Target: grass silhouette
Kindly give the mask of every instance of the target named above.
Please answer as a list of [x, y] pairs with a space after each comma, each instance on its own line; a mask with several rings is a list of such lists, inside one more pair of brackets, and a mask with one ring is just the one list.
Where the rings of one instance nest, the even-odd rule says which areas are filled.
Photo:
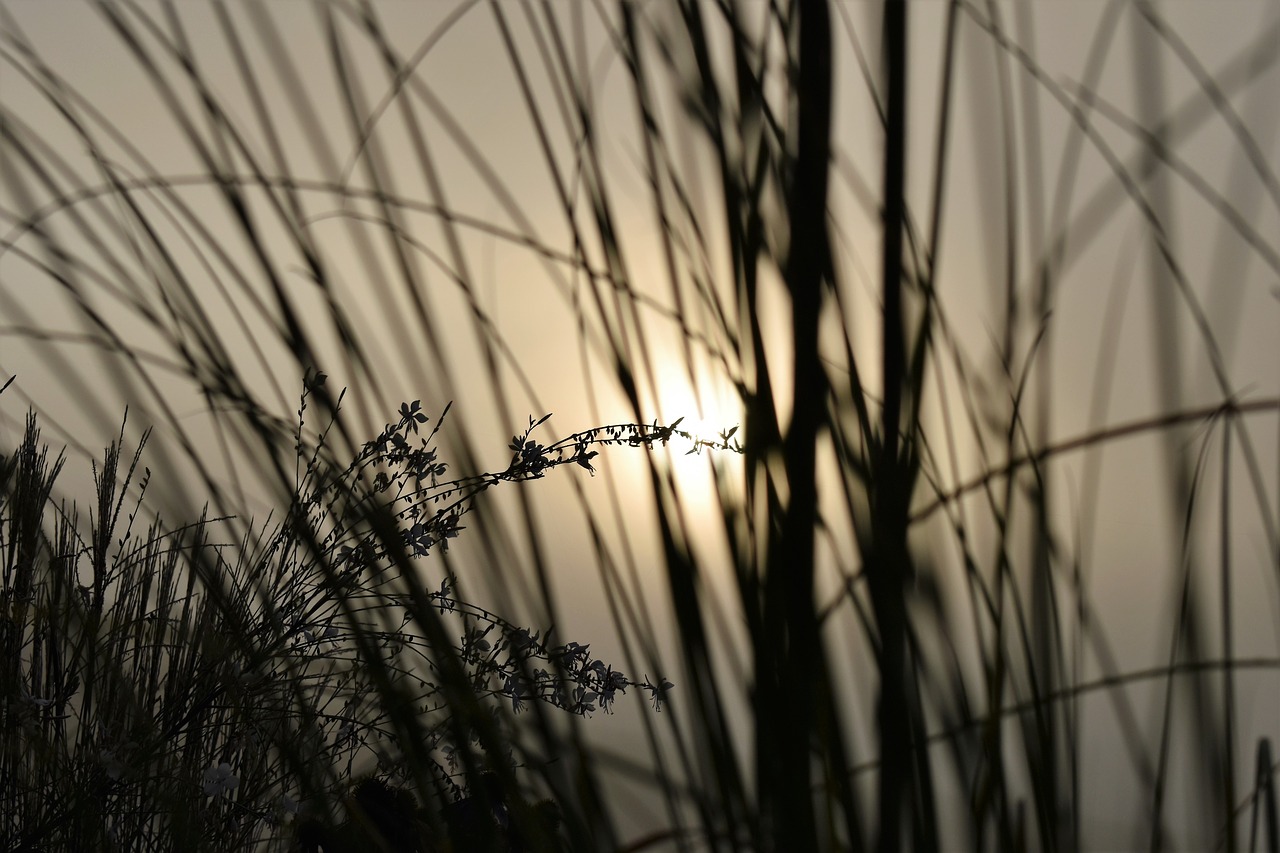
[[[76, 12], [150, 118], [110, 110], [37, 33], [40, 17], [0, 5], [3, 327], [4, 417], [24, 403], [39, 411], [4, 448], [0, 540], [4, 577], [3, 835], [8, 849], [520, 849], [645, 850], [1279, 848], [1273, 722], [1256, 723], [1247, 702], [1275, 693], [1280, 564], [1274, 354], [1266, 283], [1280, 275], [1280, 190], [1267, 123], [1280, 18], [1265, 10], [1225, 60], [1198, 57], [1194, 35], [1158, 3], [1101, 6], [1066, 75], [1036, 45], [1036, 19], [1061, 10], [979, 3], [796, 3], [462, 4], [420, 12], [357, 2], [302, 6], [98, 4]], [[48, 444], [87, 448], [94, 478], [88, 514], [56, 489], [65, 464]], [[721, 412], [660, 412], [673, 386], [733, 397]], [[1144, 505], [1118, 558], [1100, 553], [1109, 512]], [[590, 609], [616, 659], [560, 636]], [[470, 96], [441, 55], [505, 81]], [[1128, 560], [1141, 593], [1118, 609], [1109, 594]], [[481, 25], [494, 48], [485, 57], [447, 54]], [[695, 503], [682, 452], [713, 487], [709, 504]], [[1197, 142], [1211, 133], [1232, 167], [1225, 180]], [[1133, 105], [1115, 82], [1115, 54], [1132, 64]], [[625, 712], [626, 690], [666, 709]], [[681, 424], [740, 414], [704, 435]], [[629, 733], [598, 736], [615, 706]]]

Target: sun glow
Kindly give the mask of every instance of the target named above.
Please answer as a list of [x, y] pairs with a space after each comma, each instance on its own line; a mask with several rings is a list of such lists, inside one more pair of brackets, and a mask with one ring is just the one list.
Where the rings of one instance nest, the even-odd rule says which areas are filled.
[[729, 384], [721, 377], [698, 376], [699, 384], [695, 387], [682, 367], [675, 365], [661, 373], [657, 389], [659, 426], [676, 426], [665, 453], [681, 499], [697, 506], [714, 506], [716, 502], [716, 471], [726, 473], [739, 457], [735, 448], [741, 448], [742, 406]]

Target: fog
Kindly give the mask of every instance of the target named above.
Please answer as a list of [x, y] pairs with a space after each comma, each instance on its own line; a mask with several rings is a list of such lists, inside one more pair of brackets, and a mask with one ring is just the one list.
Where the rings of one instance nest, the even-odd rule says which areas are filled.
[[[402, 402], [420, 399], [433, 422], [450, 402], [441, 450], [461, 473], [504, 469], [516, 432], [551, 412], [537, 434], [548, 440], [600, 425], [676, 421], [704, 438], [745, 423], [737, 387], [760, 367], [734, 348], [747, 316], [718, 317], [716, 304], [736, 305], [718, 171], [679, 86], [654, 87], [655, 109], [681, 131], [664, 155], [689, 183], [689, 225], [673, 285], [663, 235], [657, 229], [632, 79], [613, 41], [619, 18], [588, 4], [556, 6], [559, 48], [542, 11], [517, 5], [372, 3], [378, 38], [369, 37], [360, 8], [295, 3], [103, 10], [73, 3], [0, 4], [0, 443], [14, 446], [27, 405], [72, 449], [65, 491], [87, 495], [90, 466], [129, 408], [127, 436], [154, 425], [147, 461], [166, 517], [190, 517], [210, 498], [199, 459], [242, 521], [268, 512], [279, 500], [258, 454], [221, 431], [201, 387], [219, 364], [233, 365], [251, 395], [286, 425], [294, 421], [303, 374], [287, 343], [281, 298], [302, 318], [318, 368], [346, 390], [353, 446], [376, 435]], [[1171, 681], [1157, 672], [1170, 664], [1184, 590], [1212, 615], [1201, 652], [1242, 662], [1234, 675], [1238, 794], [1250, 791], [1254, 745], [1280, 734], [1280, 10], [1271, 2], [975, 4], [961, 12], [948, 128], [940, 253], [934, 259], [939, 326], [921, 406], [928, 471], [912, 500], [920, 516], [910, 535], [923, 583], [935, 585], [956, 615], [970, 607], [956, 530], [991, 565], [1007, 559], [1029, 598], [1038, 524], [1012, 496], [1004, 503], [1004, 475], [970, 484], [1026, 455], [1042, 455], [1040, 467], [1021, 466], [1012, 492], [1030, 494], [1042, 479], [1053, 564], [1049, 585], [1087, 588], [1085, 624], [1066, 629], [1071, 682], [1083, 686], [1123, 673], [1154, 674], [1082, 693], [1072, 705], [1081, 741], [1082, 848], [1130, 847], [1148, 842], [1147, 792], [1138, 781], [1155, 751]], [[594, 475], [570, 465], [546, 479], [486, 493], [449, 556], [479, 598], [533, 621], [547, 617], [530, 574], [530, 535], [555, 591], [557, 630], [639, 675], [656, 659], [675, 683], [673, 715], [680, 707], [679, 639], [672, 618], [648, 464], [671, 473], [721, 635], [726, 685], [750, 662], [720, 510], [742, 502], [742, 458], [673, 441], [668, 449], [604, 448]], [[828, 301], [819, 342], [829, 376], [848, 377], [852, 357], [875, 406], [880, 398], [881, 169], [879, 5], [836, 2], [830, 218], [841, 302]], [[932, 231], [947, 5], [911, 5], [906, 197], [922, 244]], [[859, 558], [836, 451], [826, 443], [819, 459], [818, 602], [838, 602]], [[874, 659], [854, 610], [842, 605], [826, 631], [832, 665], [847, 691], [851, 742], [874, 760]], [[780, 424], [788, 423], [790, 300], [779, 272], [761, 279], [758, 320]], [[1194, 750], [1176, 752], [1168, 769], [1170, 842], [1181, 849], [1216, 843], [1200, 799]], [[627, 285], [609, 290], [583, 271], [609, 268], [600, 245], [576, 246], [570, 216], [589, 220], [595, 174], [606, 176], [615, 232], [625, 253]], [[653, 658], [625, 644], [599, 565], [605, 553], [647, 605]], [[597, 715], [581, 731], [603, 750], [650, 762], [639, 699], [613, 716]], [[241, 182], [259, 245], [248, 239], [210, 174]], [[980, 671], [981, 632], [928, 639]], [[176, 353], [211, 329], [223, 351], [196, 358], [211, 374], [193, 376]], [[290, 207], [323, 263], [322, 287], [275, 206]], [[614, 355], [621, 344], [635, 359], [638, 411], [618, 384]], [[620, 808], [619, 826], [638, 837], [659, 822], [660, 809]], [[151, 38], [142, 62], [112, 24], [112, 13]], [[675, 49], [667, 70], [655, 49], [654, 79], [677, 81], [692, 60]], [[655, 33], [678, 31], [672, 9], [644, 6]], [[210, 91], [202, 94], [170, 50], [189, 56]], [[764, 24], [765, 3], [744, 2], [744, 20]], [[590, 115], [593, 145], [566, 130]], [[155, 238], [139, 231], [125, 204], [142, 209]], [[1224, 401], [1258, 405], [1211, 419]], [[1184, 718], [1175, 737], [1193, 742], [1199, 734]], [[408, 73], [389, 75], [384, 50]]]

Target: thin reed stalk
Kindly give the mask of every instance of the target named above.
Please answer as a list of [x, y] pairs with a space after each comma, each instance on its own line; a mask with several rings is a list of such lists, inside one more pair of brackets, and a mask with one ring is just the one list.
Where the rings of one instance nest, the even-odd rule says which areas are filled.
[[1273, 279], [1279, 276], [1275, 8], [1235, 5], [1229, 15], [1148, 2], [1065, 8], [984, 2], [739, 2], [174, 4], [105, 0], [54, 16], [37, 4], [0, 3], [0, 655], [0, 845], [7, 849], [730, 850], [1079, 850], [1103, 847], [1277, 849], [1274, 722], [1253, 709], [1277, 697], [1280, 534]]

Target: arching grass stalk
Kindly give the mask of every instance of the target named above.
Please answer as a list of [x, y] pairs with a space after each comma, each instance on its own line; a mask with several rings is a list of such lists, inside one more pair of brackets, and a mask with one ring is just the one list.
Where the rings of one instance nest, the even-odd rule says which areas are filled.
[[[1271, 432], [1278, 412], [1272, 327], [1280, 192], [1271, 151], [1280, 24], [1274, 4], [1204, 20], [1200, 4], [722, 2], [166, 4], [101, 0], [72, 29], [46, 26], [41, 4], [0, 4], [0, 336], [0, 370], [23, 373], [4, 401], [32, 402], [57, 441], [101, 464], [89, 521], [49, 497], [60, 464], [12, 412], [5, 498], [5, 611], [6, 768], [6, 832], [107, 848], [139, 838], [224, 849], [307, 829], [316, 844], [381, 836], [490, 846], [520, 838], [575, 849], [1088, 849], [1274, 842], [1274, 721], [1252, 716], [1243, 696], [1273, 692], [1280, 524]], [[701, 417], [721, 436], [696, 472], [654, 452], [630, 470], [604, 444], [660, 446]], [[671, 707], [613, 728], [564, 724], [603, 706], [639, 673], [638, 690]], [[573, 410], [573, 423], [623, 425], [571, 434], [525, 413]], [[150, 436], [141, 477], [119, 454]], [[589, 623], [599, 654], [566, 638]], [[350, 387], [332, 394], [316, 366]]]

